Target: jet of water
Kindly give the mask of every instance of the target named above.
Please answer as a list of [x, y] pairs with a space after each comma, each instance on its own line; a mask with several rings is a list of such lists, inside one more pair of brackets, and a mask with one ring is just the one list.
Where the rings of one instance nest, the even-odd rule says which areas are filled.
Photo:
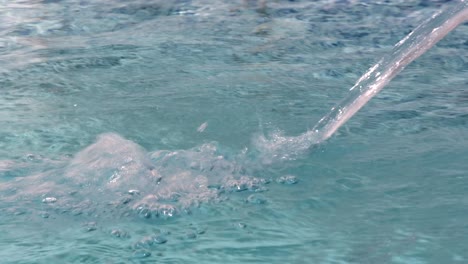
[[401, 71], [414, 60], [423, 54], [455, 28], [462, 23], [468, 20], [468, 0], [461, 0], [458, 4], [450, 8], [440, 11], [424, 22], [395, 45], [391, 53], [384, 57], [376, 64], [369, 69], [356, 83], [350, 90], [349, 95], [337, 105], [315, 125], [312, 131], [318, 134], [315, 139], [321, 142], [328, 139], [335, 132], [359, 110]]
[[270, 163], [277, 159], [284, 160], [293, 159], [313, 146], [322, 142], [329, 138], [347, 121], [354, 115], [373, 97], [401, 71], [414, 60], [423, 54], [455, 28], [462, 23], [468, 20], [468, 0], [459, 0], [461, 1], [449, 8], [440, 11], [424, 22], [395, 45], [391, 53], [381, 59], [364, 74], [358, 80], [354, 86], [350, 88], [348, 96], [335, 106], [310, 130], [296, 137], [288, 137], [277, 134], [268, 139], [264, 137], [260, 137], [256, 142], [257, 148], [262, 154], [264, 161]]

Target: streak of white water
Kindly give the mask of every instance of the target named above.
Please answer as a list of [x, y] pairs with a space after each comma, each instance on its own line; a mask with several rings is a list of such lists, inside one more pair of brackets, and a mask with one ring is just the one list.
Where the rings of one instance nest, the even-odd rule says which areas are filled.
[[460, 24], [468, 20], [468, 1], [462, 0], [456, 5], [452, 7], [435, 14], [400, 41], [395, 46], [391, 53], [383, 58], [363, 75], [350, 90], [349, 95], [332, 109], [329, 113], [322, 118], [308, 134], [314, 134], [314, 139], [321, 142], [329, 138], [347, 121], [373, 97], [401, 71], [414, 60], [423, 54]]
[[257, 142], [257, 147], [264, 155], [264, 160], [268, 163], [278, 159], [291, 159], [306, 151], [311, 147], [328, 139], [347, 121], [355, 114], [373, 97], [401, 71], [414, 60], [423, 54], [455, 28], [462, 23], [468, 20], [468, 0], [459, 0], [461, 1], [449, 8], [443, 10], [435, 14], [415, 29], [395, 45], [391, 53], [384, 57], [368, 70], [356, 83], [350, 90], [348, 96], [335, 106], [310, 130], [296, 137], [287, 137], [280, 135], [273, 135], [271, 139], [261, 138]]

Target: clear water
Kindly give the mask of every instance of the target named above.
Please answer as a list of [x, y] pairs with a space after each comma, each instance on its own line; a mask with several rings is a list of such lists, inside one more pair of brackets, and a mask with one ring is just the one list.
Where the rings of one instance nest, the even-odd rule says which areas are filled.
[[461, 25], [399, 75], [329, 140], [291, 159], [273, 159], [264, 153], [262, 138], [271, 138], [273, 134], [299, 135], [314, 125], [348, 90], [365, 71], [422, 21], [441, 8], [456, 3], [444, 1], [269, 1], [154, 1], [31, 1], [0, 1], [0, 228], [0, 258], [3, 263], [408, 263], [464, 263], [468, 261], [467, 165], [468, 145], [468, 25]]

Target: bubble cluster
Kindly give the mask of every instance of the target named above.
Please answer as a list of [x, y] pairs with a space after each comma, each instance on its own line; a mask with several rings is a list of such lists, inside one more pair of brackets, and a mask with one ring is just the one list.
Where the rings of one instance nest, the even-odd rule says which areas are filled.
[[298, 181], [297, 177], [293, 175], [285, 175], [276, 179], [276, 182], [282, 184], [288, 184], [288, 185], [292, 184], [296, 184]]
[[273, 133], [267, 137], [262, 135], [255, 138], [254, 142], [255, 146], [260, 153], [260, 157], [263, 164], [270, 164], [287, 160], [294, 160], [308, 152], [314, 146], [321, 142], [320, 135], [315, 131], [310, 131], [295, 137], [285, 136], [279, 132]]
[[[263, 192], [267, 190], [268, 179], [251, 176], [242, 165], [219, 152], [215, 143], [207, 143], [192, 149], [172, 151], [164, 150], [148, 152], [135, 143], [111, 132], [97, 136], [97, 141], [80, 151], [70, 159], [64, 161], [61, 167], [30, 176], [27, 180], [1, 185], [0, 190], [22, 189], [21, 193], [13, 191], [5, 192], [11, 194], [4, 198], [11, 201], [42, 201], [40, 211], [44, 218], [48, 217], [52, 214], [68, 214], [74, 216], [82, 215], [88, 217], [109, 217], [136, 216], [142, 219], [166, 219], [190, 213], [204, 204], [217, 203], [238, 192]], [[249, 203], [262, 203], [260, 198], [251, 198]]]

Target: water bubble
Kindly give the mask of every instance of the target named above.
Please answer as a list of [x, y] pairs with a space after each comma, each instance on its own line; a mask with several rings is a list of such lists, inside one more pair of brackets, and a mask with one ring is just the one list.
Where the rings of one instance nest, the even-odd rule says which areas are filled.
[[150, 252], [146, 250], [137, 250], [133, 252], [133, 257], [136, 258], [146, 258], [151, 256], [151, 252]]
[[128, 233], [128, 232], [118, 229], [114, 229], [109, 233], [113, 236], [117, 238], [128, 238], [131, 236]]
[[135, 189], [130, 189], [129, 191], [128, 189], [128, 194], [133, 195], [139, 195], [140, 193], [140, 191]]
[[41, 212], [39, 215], [43, 218], [49, 218], [50, 216], [51, 215], [47, 212]]
[[159, 185], [162, 179], [162, 176], [155, 170], [153, 169], [149, 172], [151, 172], [151, 178], [153, 182], [154, 183], [158, 185], [158, 183]]
[[55, 203], [57, 200], [57, 198], [53, 197], [47, 197], [43, 199], [42, 202], [45, 203], [49, 203], [47, 204], [51, 203]]
[[249, 196], [248, 197], [246, 200], [247, 203], [256, 204], [265, 204], [267, 200], [266, 199], [263, 195], [255, 194], [253, 194]]
[[138, 215], [143, 218], [151, 218], [152, 213], [149, 208], [145, 205], [141, 205], [136, 208], [136, 210]]
[[26, 211], [22, 209], [18, 208], [16, 208], [17, 209], [14, 209], [13, 213], [16, 217], [17, 216], [26, 214]]
[[75, 209], [71, 211], [71, 215], [76, 216], [83, 214], [83, 211], [81, 209], [77, 208], [78, 209]]
[[245, 183], [239, 182], [234, 183], [231, 187], [232, 187], [231, 189], [237, 192], [239, 192], [243, 191], [248, 190], [247, 184]]
[[282, 176], [277, 179], [276, 182], [282, 184], [289, 184], [287, 185], [295, 184], [299, 181], [298, 180], [295, 176], [291, 175], [284, 175], [286, 176]]
[[242, 222], [238, 222], [240, 223], [237, 223], [237, 227], [242, 228], [240, 229], [245, 229], [247, 226], [247, 224]]
[[124, 205], [130, 203], [132, 200], [133, 199], [129, 197], [125, 197], [121, 199], [119, 203], [122, 205]]
[[163, 244], [167, 242], [167, 238], [166, 240], [165, 236], [161, 235], [156, 235], [152, 236], [152, 241], [153, 239], [154, 243], [159, 244]]
[[201, 235], [205, 233], [206, 231], [206, 229], [205, 228], [201, 228], [197, 227], [195, 230], [196, 234]]
[[191, 169], [195, 170], [199, 170], [200, 168], [200, 166], [197, 162], [193, 161], [192, 161], [189, 166]]
[[109, 183], [114, 183], [118, 182], [121, 177], [120, 173], [117, 171], [113, 173], [109, 178]]
[[186, 231], [185, 238], [190, 239], [195, 239], [197, 238], [197, 234], [196, 233], [192, 231], [188, 231], [187, 233]]
[[83, 224], [83, 228], [85, 232], [91, 232], [97, 230], [97, 223], [95, 222], [90, 222]]
[[164, 235], [151, 235], [153, 236], [148, 236], [135, 243], [133, 246], [134, 249], [149, 249], [156, 245], [157, 244], [164, 244], [168, 241], [167, 240]]
[[168, 230], [162, 229], [164, 230], [160, 230], [159, 233], [165, 235], [169, 235], [172, 233]]
[[149, 249], [154, 243], [153, 239], [150, 237], [146, 237], [142, 239], [141, 240], [136, 242], [133, 246], [134, 249]]
[[269, 190], [267, 187], [263, 186], [260, 187], [254, 190], [256, 193], [263, 192], [265, 192]]
[[261, 188], [264, 184], [268, 183], [268, 181], [264, 179], [255, 178], [244, 176], [243, 176], [238, 179], [236, 179], [232, 177], [226, 180], [225, 187], [227, 191], [234, 192], [240, 192], [248, 190], [253, 191], [254, 191]]
[[176, 192], [168, 191], [170, 192], [164, 193], [159, 193], [157, 197], [157, 200], [161, 201], [178, 202], [182, 195], [180, 193]]
[[167, 205], [161, 205], [158, 210], [158, 216], [164, 217], [165, 218], [172, 217], [177, 214], [177, 210], [176, 207], [172, 206], [173, 205], [169, 205], [165, 204]]
[[32, 161], [36, 159], [35, 155], [33, 154], [27, 154], [26, 157], [27, 160]]

